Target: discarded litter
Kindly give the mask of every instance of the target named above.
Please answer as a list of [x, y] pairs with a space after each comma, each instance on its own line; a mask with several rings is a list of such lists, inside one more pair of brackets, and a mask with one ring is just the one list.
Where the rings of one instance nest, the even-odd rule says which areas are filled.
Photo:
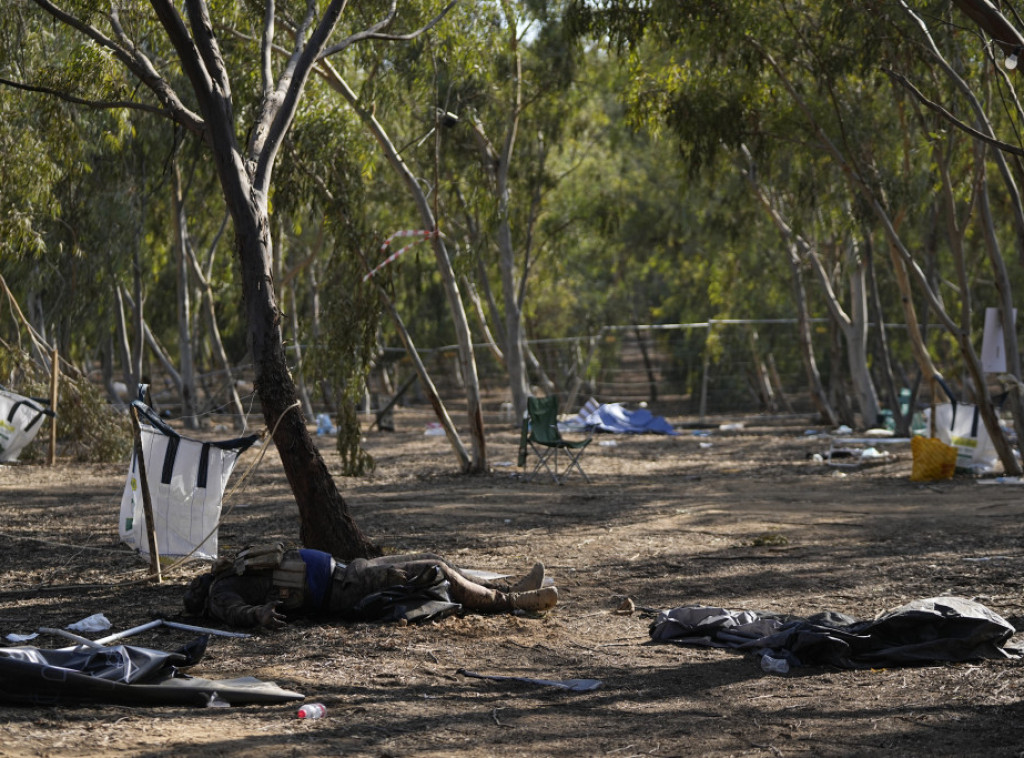
[[326, 713], [326, 706], [321, 703], [309, 703], [311, 704], [306, 704], [299, 708], [296, 715], [300, 719], [318, 719], [323, 717]]
[[10, 633], [5, 636], [5, 639], [11, 642], [23, 642], [31, 640], [39, 636], [38, 633], [24, 634]]
[[232, 704], [220, 697], [218, 693], [215, 691], [209, 694], [206, 707], [211, 708], [230, 708]]
[[788, 661], [784, 658], [776, 658], [768, 654], [764, 654], [761, 659], [761, 669], [768, 673], [779, 674], [785, 674], [789, 672], [790, 668]]
[[604, 447], [613, 447], [617, 446], [617, 442], [614, 440], [604, 440], [599, 442], [599, 446]]
[[735, 423], [729, 423], [723, 424], [719, 426], [719, 430], [725, 432], [729, 432], [742, 431], [745, 427], [744, 423], [740, 422]]
[[457, 673], [474, 678], [497, 681], [511, 681], [555, 687], [575, 692], [588, 692], [600, 688], [603, 684], [602, 680], [590, 679], [575, 679], [555, 680], [521, 677], [494, 675], [487, 675], [460, 669]]
[[425, 436], [444, 436], [445, 432], [440, 422], [431, 422], [426, 425], [425, 432]]
[[95, 640], [97, 644], [104, 645], [114, 641], [120, 640], [151, 629], [163, 626], [164, 627], [203, 634], [239, 638], [247, 638], [253, 636], [248, 633], [230, 631], [175, 622], [164, 619], [157, 619], [135, 627]]
[[316, 416], [317, 424], [317, 435], [320, 436], [326, 434], [336, 434], [337, 430], [330, 417], [327, 413], [321, 413]]
[[64, 627], [69, 630], [79, 632], [95, 632], [108, 630], [112, 626], [110, 621], [101, 612]]
[[1000, 476], [993, 478], [981, 479], [976, 483], [984, 485], [1000, 484], [1015, 485], [1024, 484], [1024, 478], [1016, 476]]

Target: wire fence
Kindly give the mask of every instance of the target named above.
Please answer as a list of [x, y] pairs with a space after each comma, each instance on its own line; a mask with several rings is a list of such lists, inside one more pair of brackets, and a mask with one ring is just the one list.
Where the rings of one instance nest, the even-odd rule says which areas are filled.
[[[606, 326], [593, 335], [532, 341], [527, 343], [545, 373], [530, 372], [538, 394], [554, 389], [566, 408], [579, 407], [590, 395], [602, 402], [645, 403], [671, 408], [672, 412], [702, 417], [720, 414], [769, 412], [809, 413], [814, 412], [796, 319], [731, 319], [679, 324]], [[811, 324], [816, 364], [824, 386], [841, 402], [851, 402], [846, 352], [827, 319], [814, 319]], [[885, 328], [896, 393], [919, 382], [904, 324], [886, 324]], [[444, 396], [456, 398], [461, 390], [456, 346], [448, 345], [423, 354]], [[476, 347], [478, 370], [485, 392], [491, 396], [509, 395], [506, 369], [483, 344]], [[883, 405], [892, 402], [884, 379], [878, 325], [868, 325], [874, 336], [869, 362]], [[928, 387], [921, 387], [920, 398], [927, 396]]]
[[[530, 373], [535, 394], [557, 393], [565, 409], [577, 409], [591, 396], [602, 402], [649, 403], [665, 412], [700, 417], [741, 413], [814, 413], [795, 319], [731, 319], [660, 325], [643, 324], [607, 326], [590, 335], [528, 341], [528, 346], [536, 361]], [[404, 389], [399, 405], [426, 402], [409, 358], [401, 347], [386, 348], [368, 385], [364, 410], [378, 408]], [[811, 323], [817, 367], [824, 385], [840, 400], [850, 394], [845, 351], [829, 320], [817, 319]], [[466, 399], [456, 344], [418, 350], [443, 400], [456, 407]], [[481, 342], [473, 347], [487, 411], [496, 411], [511, 400], [507, 370], [490, 346]], [[897, 391], [917, 384], [917, 374], [904, 324], [885, 324]], [[207, 411], [212, 414], [226, 412], [224, 372], [212, 371], [200, 377]], [[258, 413], [258, 402], [252, 392], [252, 366], [237, 366], [233, 375], [247, 409]], [[882, 380], [879, 341], [876, 336], [869, 360], [883, 406], [889, 403], [887, 382]], [[305, 377], [313, 412], [334, 412], [322, 394], [323, 384], [314, 377]], [[174, 388], [168, 384], [159, 395], [163, 405], [172, 409], [177, 405]], [[925, 401], [928, 387], [921, 387], [920, 400]], [[878, 325], [869, 325], [869, 331], [877, 335]]]

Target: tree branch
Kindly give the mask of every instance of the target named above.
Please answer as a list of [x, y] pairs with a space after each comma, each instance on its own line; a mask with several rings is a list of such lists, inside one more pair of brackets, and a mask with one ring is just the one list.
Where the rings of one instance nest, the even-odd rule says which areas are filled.
[[265, 131], [260, 138], [258, 154], [254, 155], [256, 167], [253, 177], [253, 183], [256, 190], [264, 194], [268, 191], [272, 170], [277, 153], [297, 110], [300, 97], [310, 74], [330, 36], [336, 27], [343, 11], [347, 5], [347, 0], [331, 0], [310, 36], [308, 43], [297, 48], [280, 83], [276, 89], [275, 98], [280, 96], [280, 104], [275, 107], [268, 107], [266, 102], [257, 128]]
[[211, 82], [214, 86], [211, 92], [226, 105], [227, 115], [231, 117], [231, 87], [226, 65], [220, 51], [209, 15], [208, 3], [204, 0], [184, 0], [187, 9], [195, 47]]
[[388, 41], [407, 41], [417, 38], [437, 25], [450, 11], [459, 0], [452, 0], [443, 8], [439, 14], [422, 27], [410, 33], [398, 35], [386, 34], [381, 31], [389, 26], [397, 16], [397, 0], [392, 0], [391, 6], [385, 18], [368, 29], [345, 38], [338, 43], [324, 50], [319, 57], [323, 59], [341, 52], [354, 43], [368, 39]]
[[957, 6], [994, 40], [1007, 54], [1018, 52], [1024, 45], [1024, 38], [988, 0], [953, 0], [953, 4]]
[[[168, 115], [175, 121], [194, 133], [203, 134], [205, 125], [202, 118], [187, 107], [175, 91], [157, 71], [146, 55], [139, 50], [124, 34], [119, 25], [116, 14], [111, 17], [111, 24], [122, 40], [121, 45], [105, 35], [98, 29], [64, 10], [49, 0], [33, 0], [38, 7], [64, 24], [78, 31], [101, 47], [110, 50], [118, 60], [148, 88], [164, 106]], [[127, 105], [123, 107], [140, 107]], [[154, 0], [155, 9], [158, 3]], [[50, 94], [60, 94], [54, 91]]]
[[961, 121], [940, 105], [930, 100], [925, 96], [903, 75], [890, 69], [885, 69], [884, 72], [894, 81], [902, 86], [924, 105], [938, 114], [957, 128], [978, 140], [995, 147], [1000, 150], [1019, 156], [1024, 156], [1024, 149], [999, 140], [976, 129]]
[[274, 29], [275, 23], [275, 0], [267, 0], [264, 15], [263, 35], [261, 45], [261, 71], [263, 90], [263, 101], [267, 101], [271, 94], [273, 86], [273, 73], [272, 66]]
[[0, 77], [0, 84], [14, 89], [51, 95], [67, 102], [95, 109], [111, 109], [122, 108], [138, 110], [166, 116], [170, 113], [165, 109], [152, 105], [130, 101], [115, 100], [111, 101], [99, 101], [82, 98], [54, 88], [26, 84]]

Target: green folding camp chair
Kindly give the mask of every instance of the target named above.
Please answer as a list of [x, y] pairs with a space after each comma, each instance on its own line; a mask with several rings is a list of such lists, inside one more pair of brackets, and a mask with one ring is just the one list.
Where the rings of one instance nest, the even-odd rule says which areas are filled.
[[[524, 480], [529, 481], [543, 468], [550, 474], [556, 483], [562, 484], [575, 468], [588, 484], [589, 478], [582, 468], [579, 461], [584, 450], [591, 441], [590, 436], [580, 441], [568, 441], [562, 438], [557, 425], [558, 399], [554, 396], [541, 398], [531, 397], [527, 399], [527, 410], [524, 415], [521, 434], [518, 465], [524, 469]], [[525, 474], [528, 454], [532, 452], [538, 458], [531, 473]], [[559, 452], [564, 452], [565, 464], [563, 470], [559, 472]]]

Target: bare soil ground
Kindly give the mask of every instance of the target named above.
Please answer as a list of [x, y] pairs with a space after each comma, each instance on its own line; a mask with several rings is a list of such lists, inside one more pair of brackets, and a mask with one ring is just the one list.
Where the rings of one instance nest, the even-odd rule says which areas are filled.
[[[327, 717], [312, 722], [295, 719], [296, 705], [214, 708], [122, 707], [0, 708], [0, 756], [464, 756], [697, 756], [1024, 755], [1024, 663], [1013, 660], [862, 671], [799, 668], [786, 677], [763, 674], [755, 660], [731, 651], [650, 644], [651, 611], [695, 603], [805, 615], [830, 609], [864, 619], [914, 599], [953, 594], [977, 599], [1021, 629], [1024, 619], [1021, 585], [1024, 488], [963, 478], [927, 486], [910, 482], [910, 449], [896, 446], [897, 460], [865, 468], [836, 469], [808, 458], [828, 445], [804, 434], [808, 419], [746, 418], [743, 430], [697, 437], [684, 427], [679, 437], [599, 437], [583, 456], [594, 483], [524, 482], [515, 472], [517, 433], [496, 418], [489, 421], [490, 476], [461, 477], [445, 439], [425, 436], [426, 412], [404, 408], [396, 414], [397, 432], [367, 434], [379, 466], [373, 477], [339, 480], [358, 524], [389, 551], [438, 551], [464, 566], [519, 574], [541, 559], [560, 586], [561, 603], [545, 617], [467, 614], [420, 626], [305, 623], [244, 639], [213, 638], [206, 658], [190, 672], [210, 679], [258, 676], [327, 704]], [[0, 466], [0, 635], [60, 626], [102, 611], [120, 631], [162, 616], [181, 619], [182, 588], [203, 566], [195, 563], [157, 585], [137, 583], [146, 565], [117, 542], [116, 518], [126, 466], [61, 463], [56, 466]], [[233, 498], [220, 533], [222, 551], [272, 539], [296, 540], [298, 516], [273, 450]], [[459, 670], [520, 677], [600, 679], [602, 688], [580, 695], [542, 686], [466, 678]], [[190, 635], [164, 628], [129, 641], [171, 651]], [[329, 464], [337, 467], [331, 439], [321, 438]], [[57, 638], [39, 638], [44, 647], [65, 644]], [[638, 610], [619, 611], [628, 597]], [[235, 475], [256, 455], [247, 453]]]

